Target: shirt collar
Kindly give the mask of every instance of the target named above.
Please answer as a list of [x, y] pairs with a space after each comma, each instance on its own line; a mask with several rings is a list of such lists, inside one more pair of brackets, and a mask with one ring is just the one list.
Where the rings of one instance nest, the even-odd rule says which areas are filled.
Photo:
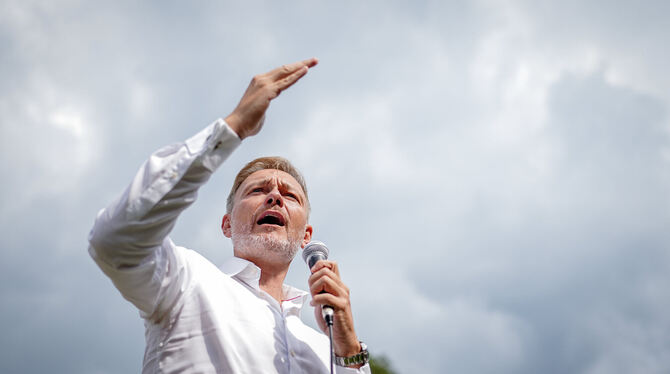
[[[248, 285], [258, 292], [261, 291], [259, 283], [261, 273], [261, 269], [252, 262], [238, 257], [231, 257], [225, 261], [220, 267], [221, 271], [227, 275], [240, 281]], [[283, 284], [283, 293], [282, 308], [285, 312], [298, 314], [305, 302], [309, 293], [289, 285]]]
[[259, 284], [261, 271], [260, 268], [250, 261], [236, 257], [231, 257], [222, 264], [220, 268], [222, 272], [231, 277], [236, 278], [258, 291], [260, 290]]
[[282, 308], [285, 313], [299, 315], [300, 311], [307, 299], [309, 293], [291, 286], [284, 284], [283, 287], [283, 293]]

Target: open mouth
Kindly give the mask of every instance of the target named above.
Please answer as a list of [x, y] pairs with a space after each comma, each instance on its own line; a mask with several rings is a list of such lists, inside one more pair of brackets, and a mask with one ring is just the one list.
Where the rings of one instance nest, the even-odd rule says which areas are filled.
[[269, 225], [284, 226], [285, 224], [283, 217], [277, 213], [273, 213], [267, 212], [266, 213], [262, 215], [260, 219], [256, 222], [258, 225], [269, 224]]

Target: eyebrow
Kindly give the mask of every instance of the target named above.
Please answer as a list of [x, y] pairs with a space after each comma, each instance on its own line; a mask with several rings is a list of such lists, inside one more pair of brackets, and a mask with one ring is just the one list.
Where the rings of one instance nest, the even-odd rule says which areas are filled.
[[[242, 192], [246, 193], [251, 188], [261, 185], [266, 185], [270, 182], [271, 182], [273, 178], [271, 177], [267, 177], [263, 179], [256, 181], [252, 181], [248, 186], [244, 188]], [[303, 196], [302, 195], [301, 199], [301, 201], [304, 196], [304, 192], [302, 192], [302, 188], [295, 188], [290, 184], [280, 179], [279, 180], [279, 185], [289, 191], [294, 192], [301, 192]]]

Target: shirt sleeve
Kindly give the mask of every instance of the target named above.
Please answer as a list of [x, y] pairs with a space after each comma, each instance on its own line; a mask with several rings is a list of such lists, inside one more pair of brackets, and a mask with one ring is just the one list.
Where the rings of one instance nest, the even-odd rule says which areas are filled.
[[367, 362], [366, 364], [359, 368], [352, 368], [337, 366], [336, 364], [335, 368], [336, 374], [371, 374], [371, 370], [370, 366]]
[[165, 147], [157, 151], [143, 164], [126, 190], [109, 206], [99, 212], [89, 236], [89, 253], [100, 268], [109, 277], [125, 298], [136, 306], [144, 318], [158, 321], [173, 307], [184, 290], [188, 279], [188, 271], [182, 252], [178, 251], [168, 236], [181, 212], [195, 201], [198, 190], [241, 142], [236, 133], [222, 120], [218, 119], [201, 131], [184, 142]]

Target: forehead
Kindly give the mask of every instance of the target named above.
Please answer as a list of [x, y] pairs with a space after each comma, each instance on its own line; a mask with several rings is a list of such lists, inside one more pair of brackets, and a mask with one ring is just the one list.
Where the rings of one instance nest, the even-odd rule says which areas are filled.
[[250, 174], [243, 182], [240, 186], [239, 190], [243, 190], [246, 187], [257, 184], [276, 183], [282, 186], [289, 187], [303, 193], [302, 188], [296, 179], [288, 173], [275, 169], [263, 169]]

